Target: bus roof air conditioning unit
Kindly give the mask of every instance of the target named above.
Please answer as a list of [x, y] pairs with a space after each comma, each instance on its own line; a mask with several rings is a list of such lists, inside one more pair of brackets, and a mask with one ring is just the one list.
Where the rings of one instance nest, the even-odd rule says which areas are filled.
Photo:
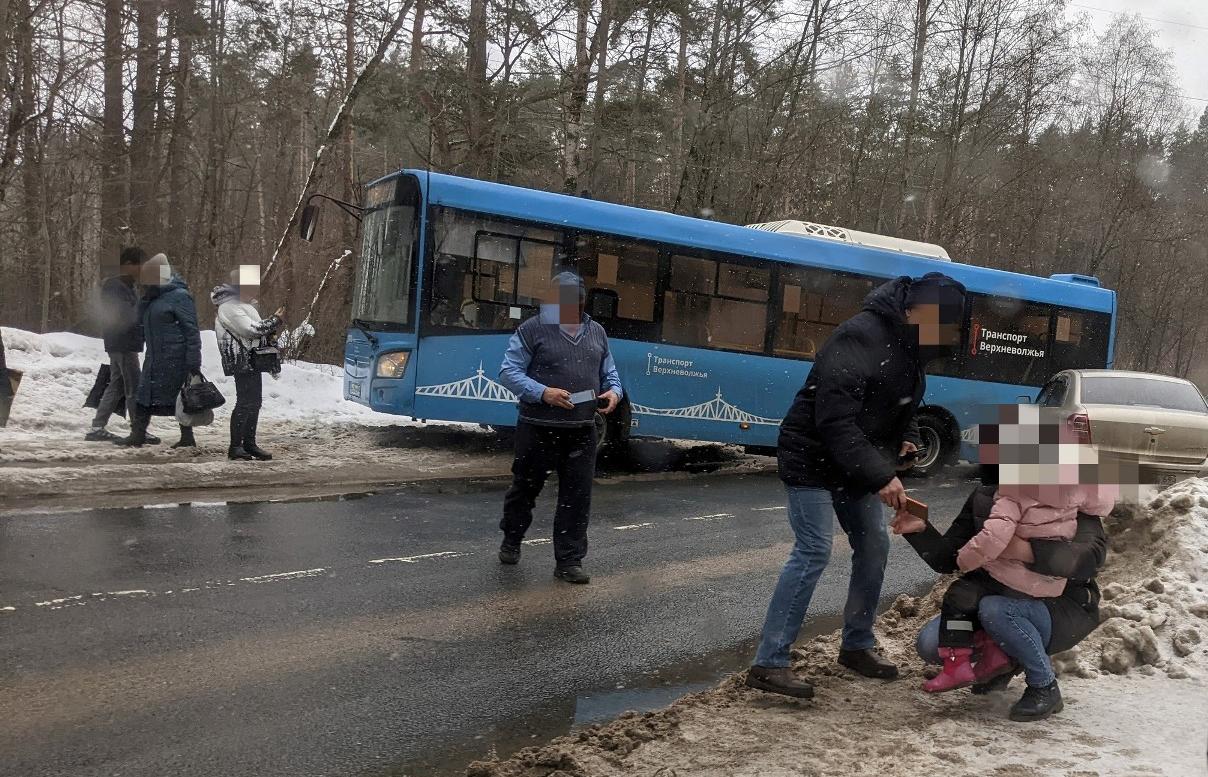
[[751, 228], [780, 233], [821, 238], [914, 255], [942, 261], [952, 261], [944, 248], [935, 244], [909, 240], [797, 220], [784, 220], [779, 221], [747, 225]]

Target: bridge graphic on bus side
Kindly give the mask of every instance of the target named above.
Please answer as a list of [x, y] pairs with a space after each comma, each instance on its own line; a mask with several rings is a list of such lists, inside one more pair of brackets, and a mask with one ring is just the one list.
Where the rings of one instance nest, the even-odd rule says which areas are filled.
[[[634, 414], [711, 421], [731, 422], [778, 426], [781, 420], [758, 416], [724, 400], [720, 386], [713, 400], [682, 408], [657, 408], [631, 403], [631, 409]], [[416, 387], [416, 396], [426, 396], [513, 404], [517, 402], [516, 396], [500, 383], [486, 376], [481, 362], [474, 375], [464, 379], [442, 384]]]
[[485, 376], [481, 362], [475, 376], [444, 384], [416, 387], [415, 395], [510, 403], [517, 403], [517, 397], [503, 385]]
[[631, 403], [632, 412], [636, 414], [704, 420], [746, 423], [779, 426], [781, 420], [757, 416], [724, 400], [720, 386], [714, 399], [692, 406], [681, 408], [654, 408]]

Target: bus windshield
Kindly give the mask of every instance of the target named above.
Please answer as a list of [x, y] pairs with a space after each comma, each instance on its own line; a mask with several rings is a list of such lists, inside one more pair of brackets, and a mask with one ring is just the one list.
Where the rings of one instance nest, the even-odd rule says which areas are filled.
[[[408, 327], [412, 322], [413, 295], [415, 271], [415, 252], [418, 232], [416, 196], [407, 196], [410, 180], [405, 178], [388, 181], [373, 187], [367, 193], [367, 211], [362, 222], [363, 243], [352, 307], [352, 320]], [[395, 196], [400, 188], [402, 196]]]

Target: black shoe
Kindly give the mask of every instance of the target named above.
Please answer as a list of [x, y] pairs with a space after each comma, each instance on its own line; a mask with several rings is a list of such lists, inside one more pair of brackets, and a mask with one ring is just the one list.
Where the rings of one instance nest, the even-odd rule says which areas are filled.
[[254, 443], [243, 445], [244, 450], [255, 459], [262, 461], [267, 461], [272, 460], [273, 456], [259, 447]]
[[115, 441], [118, 437], [104, 428], [90, 430], [83, 439], [90, 442]]
[[840, 649], [838, 661], [841, 665], [865, 677], [876, 679], [885, 679], [889, 680], [898, 678], [898, 667], [883, 657], [875, 649], [853, 650]]
[[521, 546], [518, 542], [514, 544], [504, 541], [501, 545], [498, 555], [500, 563], [506, 565], [515, 565], [519, 563], [521, 556]]
[[140, 435], [132, 434], [129, 436], [113, 440], [113, 444], [124, 447], [141, 447], [149, 442], [145, 435]]
[[241, 447], [230, 447], [228, 451], [228, 459], [233, 460], [242, 460], [249, 461], [253, 460], [253, 456]]
[[801, 699], [811, 699], [815, 693], [812, 685], [796, 677], [789, 668], [773, 668], [757, 666], [753, 666], [749, 669], [744, 685], [751, 688]]
[[196, 447], [196, 443], [194, 433], [191, 427], [181, 427], [181, 437], [179, 441], [171, 446], [171, 448], [176, 449], [190, 447]]
[[1025, 722], [1042, 720], [1062, 711], [1064, 705], [1057, 681], [1055, 680], [1049, 686], [1039, 687], [1027, 686], [1021, 699], [1011, 707], [1009, 715], [1010, 721]]
[[565, 582], [576, 584], [586, 584], [590, 582], [590, 577], [583, 570], [581, 566], [557, 567], [554, 573], [556, 578]]
[[149, 434], [145, 434], [145, 444], [150, 445], [156, 445], [161, 444], [162, 440], [156, 436]]
[[991, 693], [1005, 691], [1008, 687], [1013, 678], [1023, 671], [1017, 667], [982, 683], [976, 683], [970, 688], [972, 694], [979, 695], [983, 695]]

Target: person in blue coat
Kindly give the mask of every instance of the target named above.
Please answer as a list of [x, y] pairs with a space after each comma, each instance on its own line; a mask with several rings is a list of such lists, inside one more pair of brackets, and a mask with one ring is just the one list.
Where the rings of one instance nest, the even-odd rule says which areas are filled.
[[[161, 253], [154, 256], [143, 265], [140, 278], [144, 290], [138, 309], [144, 332], [146, 347], [140, 383], [136, 395], [136, 407], [132, 414], [130, 436], [114, 441], [118, 445], [139, 447], [147, 442], [147, 429], [151, 415], [175, 416], [177, 397], [188, 375], [201, 371], [201, 348], [200, 333], [194, 301], [183, 278], [173, 271], [165, 255]], [[172, 448], [196, 446], [192, 427], [181, 426], [181, 439]]]

